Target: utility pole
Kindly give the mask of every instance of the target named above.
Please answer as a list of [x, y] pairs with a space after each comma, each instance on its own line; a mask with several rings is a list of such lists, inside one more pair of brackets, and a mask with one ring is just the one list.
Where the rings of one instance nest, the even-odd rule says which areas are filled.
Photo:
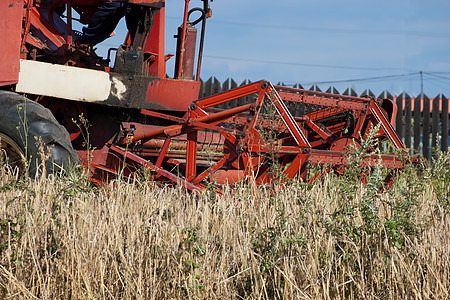
[[420, 75], [421, 87], [421, 95], [423, 98], [423, 73], [424, 72], [420, 71]]

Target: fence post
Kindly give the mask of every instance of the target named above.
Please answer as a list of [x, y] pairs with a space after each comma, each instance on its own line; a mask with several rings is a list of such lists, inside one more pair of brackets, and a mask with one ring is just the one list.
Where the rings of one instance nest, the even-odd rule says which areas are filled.
[[405, 146], [410, 150], [412, 146], [411, 139], [412, 141], [412, 131], [411, 133], [412, 125], [412, 106], [411, 104], [412, 100], [410, 96], [406, 93], [404, 93], [405, 101], [405, 109], [404, 107], [405, 113]]
[[198, 94], [199, 99], [201, 99], [205, 97], [204, 95], [205, 93], [205, 84], [203, 80], [201, 78], [200, 80], [200, 84], [201, 82], [200, 86], [199, 95]]
[[432, 149], [434, 150], [438, 147], [439, 129], [439, 121], [441, 118], [441, 113], [439, 108], [440, 100], [440, 95], [438, 95], [433, 99], [432, 104]]
[[430, 159], [431, 158], [430, 153], [430, 99], [425, 95], [423, 95], [423, 130], [422, 138], [423, 150], [423, 154], [422, 154], [426, 159]]
[[441, 123], [442, 121], [441, 128], [442, 138], [441, 147], [442, 151], [448, 151], [448, 144], [449, 126], [448, 122], [449, 118], [449, 102], [447, 98], [443, 95], [442, 96], [442, 114]]
[[375, 95], [371, 90], [367, 89], [361, 93], [361, 97], [367, 96], [375, 98], [377, 97]]
[[[220, 93], [222, 91], [222, 87], [221, 84], [216, 77], [214, 77], [212, 87], [212, 95], [214, 95]], [[215, 108], [225, 108], [226, 103], [223, 103], [219, 105]]]
[[404, 113], [403, 98], [404, 100], [403, 94], [400, 94], [396, 99], [397, 110], [397, 114], [395, 122], [395, 128], [398, 135], [401, 140], [403, 140], [404, 136], [403, 127], [403, 119]]
[[[242, 97], [235, 100], [237, 100], [237, 106], [241, 106], [247, 103], [247, 101], [246, 97]], [[245, 80], [239, 85], [242, 86], [243, 86], [247, 84], [247, 80]], [[250, 83], [249, 81], [248, 83]]]
[[421, 99], [422, 95], [414, 98], [414, 146], [415, 154], [420, 153], [421, 147], [420, 148], [421, 128]]
[[[224, 92], [230, 90], [230, 80], [228, 77], [222, 85], [222, 92]], [[229, 109], [233, 107], [231, 102], [233, 101], [229, 101], [223, 104], [224, 108]]]
[[207, 97], [212, 95], [212, 82], [213, 78], [211, 76], [204, 84], [204, 97]]

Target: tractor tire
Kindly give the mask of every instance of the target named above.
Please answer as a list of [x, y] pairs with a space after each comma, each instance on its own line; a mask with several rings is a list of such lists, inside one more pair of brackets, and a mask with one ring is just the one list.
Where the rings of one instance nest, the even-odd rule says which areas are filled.
[[66, 174], [78, 163], [79, 159], [77, 152], [73, 148], [67, 130], [61, 125], [57, 121], [51, 112], [47, 108], [16, 93], [5, 91], [0, 91], [0, 121], [1, 158], [6, 158], [8, 164], [14, 167], [18, 167], [20, 172], [24, 173], [26, 165], [28, 168], [28, 173], [30, 177], [35, 178], [43, 174], [43, 167], [45, 167], [46, 174]]

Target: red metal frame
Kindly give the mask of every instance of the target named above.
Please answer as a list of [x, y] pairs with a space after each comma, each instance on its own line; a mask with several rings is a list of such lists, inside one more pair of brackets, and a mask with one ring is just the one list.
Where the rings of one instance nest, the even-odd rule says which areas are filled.
[[[292, 179], [296, 176], [305, 181], [312, 181], [333, 169], [339, 172], [349, 164], [347, 144], [357, 140], [353, 137], [364, 137], [372, 125], [381, 124], [376, 138], [390, 140], [396, 149], [402, 149], [403, 145], [393, 129], [386, 115], [375, 100], [371, 99], [329, 94], [278, 86], [274, 87], [269, 82], [260, 81], [219, 94], [195, 101], [182, 118], [143, 109], [140, 113], [176, 123], [173, 125], [157, 128], [128, 136], [102, 150], [108, 153], [122, 156], [130, 168], [137, 171], [139, 164], [156, 172], [154, 179], [172, 182], [178, 182], [190, 190], [200, 190], [210, 182], [233, 184], [243, 180], [253, 180], [258, 184], [266, 184], [274, 181]], [[361, 166], [374, 167], [381, 162], [386, 168], [402, 169], [405, 163], [404, 158], [388, 154], [378, 154], [374, 151], [365, 155], [361, 162]], [[318, 105], [319, 108], [300, 117], [294, 118], [285, 104], [290, 102], [295, 102], [299, 105]], [[252, 102], [227, 110], [216, 109], [220, 104], [250, 95], [254, 96]], [[358, 121], [349, 128], [348, 122], [335, 122], [328, 128], [326, 122], [350, 114], [359, 116]], [[325, 165], [324, 171], [307, 179], [307, 164]], [[200, 144], [205, 144], [204, 138], [209, 135], [210, 148], [216, 147], [217, 151], [210, 153], [202, 151]], [[96, 175], [103, 172], [98, 168], [94, 167]], [[315, 146], [310, 143], [309, 138], [315, 139]], [[171, 150], [169, 145], [173, 145], [178, 150]], [[349, 134], [344, 134], [345, 130], [354, 131]], [[266, 138], [274, 133], [272, 139]]]

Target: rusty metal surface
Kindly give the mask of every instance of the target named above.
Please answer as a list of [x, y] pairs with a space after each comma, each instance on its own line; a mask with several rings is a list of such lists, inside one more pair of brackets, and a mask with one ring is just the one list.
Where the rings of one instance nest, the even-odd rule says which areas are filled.
[[114, 73], [110, 73], [111, 89], [110, 95], [106, 100], [100, 101], [90, 101], [88, 102], [117, 107], [139, 109], [147, 109], [165, 111], [186, 111], [190, 105], [198, 96], [200, 86], [200, 82], [196, 81], [167, 79], [165, 78], [161, 79], [140, 75], [131, 75]]

